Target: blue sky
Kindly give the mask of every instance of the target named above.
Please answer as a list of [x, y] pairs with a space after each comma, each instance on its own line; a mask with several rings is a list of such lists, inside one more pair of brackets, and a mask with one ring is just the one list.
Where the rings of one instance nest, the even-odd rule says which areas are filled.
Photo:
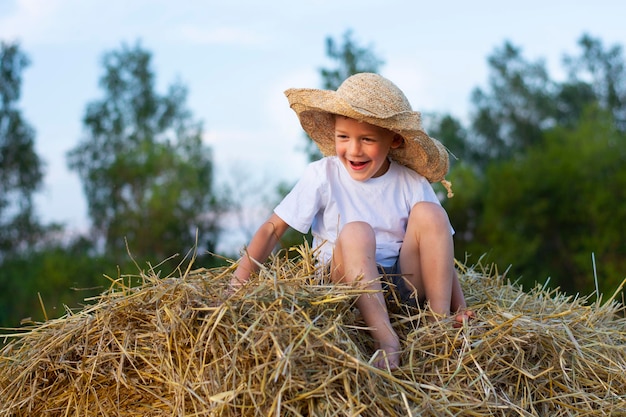
[[[528, 60], [545, 59], [554, 79], [562, 76], [560, 62], [563, 53], [576, 54], [578, 38], [586, 32], [609, 45], [626, 44], [626, 3], [620, 0], [572, 1], [529, 0], [524, 2], [387, 0], [244, 1], [184, 0], [1, 0], [0, 5], [0, 41], [19, 41], [23, 51], [31, 58], [31, 66], [25, 69], [20, 107], [25, 118], [36, 130], [37, 150], [46, 163], [45, 187], [37, 196], [38, 212], [43, 220], [65, 223], [70, 230], [83, 230], [88, 224], [85, 201], [77, 174], [67, 170], [65, 153], [76, 145], [83, 134], [81, 120], [88, 102], [102, 98], [97, 82], [102, 74], [101, 58], [104, 53], [138, 41], [152, 54], [159, 92], [178, 79], [189, 88], [188, 106], [196, 119], [204, 122], [206, 143], [213, 148], [219, 184], [243, 181], [238, 193], [250, 188], [270, 190], [279, 180], [295, 181], [307, 162], [301, 148], [304, 141], [297, 119], [288, 107], [282, 91], [291, 87], [320, 87], [319, 68], [328, 65], [323, 43], [328, 35], [339, 40], [349, 28], [358, 44], [369, 47], [385, 62], [380, 71], [403, 89], [415, 109], [424, 112], [448, 112], [462, 119], [467, 116], [471, 89], [486, 85], [488, 55], [507, 40], [520, 47]], [[243, 244], [234, 238], [233, 245]]]

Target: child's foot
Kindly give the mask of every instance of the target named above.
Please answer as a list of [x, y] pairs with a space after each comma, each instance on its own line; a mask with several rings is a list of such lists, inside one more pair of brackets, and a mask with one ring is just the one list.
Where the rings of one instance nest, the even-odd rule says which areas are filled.
[[399, 345], [380, 345], [374, 354], [372, 358], [373, 364], [376, 368], [383, 369], [387, 369], [391, 371], [399, 368], [400, 364], [400, 355], [401, 353]]
[[474, 312], [470, 310], [466, 310], [459, 312], [455, 317], [455, 321], [454, 326], [458, 328], [463, 326], [465, 322], [469, 322], [471, 320], [475, 317]]

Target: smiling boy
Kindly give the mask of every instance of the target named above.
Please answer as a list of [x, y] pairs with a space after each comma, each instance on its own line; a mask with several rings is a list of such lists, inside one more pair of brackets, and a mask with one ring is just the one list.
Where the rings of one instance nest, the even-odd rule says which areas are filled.
[[457, 321], [469, 319], [473, 313], [465, 311], [466, 305], [454, 265], [452, 230], [446, 213], [429, 182], [442, 181], [448, 169], [448, 156], [444, 146], [423, 131], [419, 112], [415, 112], [400, 89], [390, 81], [376, 74], [362, 73], [349, 77], [337, 90], [291, 89], [285, 93], [302, 126], [326, 156], [308, 166], [303, 176], [254, 235], [231, 280], [233, 288], [241, 287], [258, 267], [257, 262], [264, 262], [287, 229], [291, 227], [303, 233], [312, 232], [319, 262], [329, 267], [331, 280], [336, 283], [354, 283], [359, 281], [374, 292], [360, 295], [356, 303], [374, 339], [377, 349], [374, 366], [393, 369], [400, 365], [400, 341], [390, 322], [381, 283], [381, 275], [389, 275], [406, 303], [427, 303], [435, 316], [445, 316], [455, 312]]

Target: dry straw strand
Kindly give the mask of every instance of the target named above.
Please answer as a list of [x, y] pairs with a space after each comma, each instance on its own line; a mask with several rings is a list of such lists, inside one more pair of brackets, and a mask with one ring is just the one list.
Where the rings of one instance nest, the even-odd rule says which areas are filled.
[[457, 264], [465, 295], [478, 318], [457, 329], [451, 319], [424, 321], [426, 311], [391, 305], [392, 322], [403, 342], [402, 366], [393, 373], [370, 366], [373, 349], [372, 339], [353, 302], [367, 290], [356, 286], [332, 285], [314, 262], [314, 252], [307, 245], [273, 256], [241, 290], [229, 296], [225, 291], [236, 264], [214, 269], [196, 269], [180, 265], [176, 272], [160, 278], [154, 267], [138, 276], [143, 284], [133, 288], [126, 283], [137, 277], [124, 276], [112, 281], [111, 288], [80, 311], [7, 333], [0, 355], [0, 417], [37, 416], [297, 416], [463, 415], [472, 416], [577, 416], [626, 415], [626, 319], [615, 295], [603, 303], [566, 295], [541, 285], [525, 293], [491, 266]]

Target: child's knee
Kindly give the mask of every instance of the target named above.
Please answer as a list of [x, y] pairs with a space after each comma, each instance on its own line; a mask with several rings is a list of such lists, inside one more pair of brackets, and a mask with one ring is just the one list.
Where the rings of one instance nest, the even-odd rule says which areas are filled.
[[357, 221], [348, 223], [344, 226], [339, 234], [338, 238], [339, 240], [348, 239], [352, 240], [357, 239], [363, 242], [368, 241], [375, 241], [375, 232], [370, 224], [360, 221]]
[[409, 217], [409, 224], [413, 223], [422, 225], [426, 225], [438, 228], [442, 228], [449, 229], [450, 227], [448, 216], [444, 208], [438, 204], [430, 202], [418, 202], [412, 208]]

